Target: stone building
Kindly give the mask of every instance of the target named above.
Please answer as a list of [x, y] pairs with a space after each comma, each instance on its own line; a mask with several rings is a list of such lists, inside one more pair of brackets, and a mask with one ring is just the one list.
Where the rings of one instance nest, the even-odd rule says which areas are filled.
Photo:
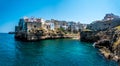
[[15, 32], [24, 32], [29, 33], [35, 30], [37, 30], [41, 28], [42, 26], [42, 24], [41, 19], [35, 18], [23, 18], [19, 20], [19, 22], [18, 26], [15, 27]]
[[16, 35], [15, 33], [15, 38], [23, 40], [38, 40], [41, 36], [43, 34], [41, 29], [42, 27], [42, 22], [41, 18], [36, 18], [32, 17], [30, 18], [24, 17], [26, 18], [21, 18], [19, 21], [19, 22], [18, 26], [15, 27], [15, 31]]
[[51, 19], [51, 22], [55, 24], [54, 25], [55, 29], [64, 28], [62, 29], [67, 30], [68, 26], [68, 23], [66, 21], [62, 21]]

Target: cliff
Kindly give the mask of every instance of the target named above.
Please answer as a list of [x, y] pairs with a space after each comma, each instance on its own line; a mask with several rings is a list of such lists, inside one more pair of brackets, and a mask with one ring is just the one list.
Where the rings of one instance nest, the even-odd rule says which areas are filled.
[[79, 39], [79, 32], [77, 33], [72, 33], [58, 29], [54, 30], [49, 30], [42, 29], [38, 30], [35, 30], [28, 33], [26, 32], [17, 32], [15, 33], [15, 37], [17, 40], [28, 41], [36, 41], [46, 39], [54, 39], [67, 38]]
[[99, 36], [96, 35], [97, 32], [93, 31], [83, 31], [81, 32], [80, 33], [80, 37], [81, 41], [90, 42], [95, 42], [100, 39]]
[[112, 29], [111, 29], [103, 31], [93, 32], [95, 31], [89, 32], [82, 31], [80, 34], [81, 36], [81, 41], [93, 42], [95, 47], [98, 48], [101, 53], [108, 59], [114, 60], [118, 62], [119, 62], [120, 65], [120, 30], [118, 28], [114, 28]]

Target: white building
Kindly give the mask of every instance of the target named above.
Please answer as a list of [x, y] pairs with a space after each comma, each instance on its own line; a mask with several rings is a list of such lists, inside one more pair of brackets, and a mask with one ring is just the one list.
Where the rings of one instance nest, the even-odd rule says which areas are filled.
[[54, 22], [53, 22], [50, 20], [46, 20], [45, 26], [43, 26], [47, 28], [46, 29], [54, 30], [55, 29], [55, 25]]

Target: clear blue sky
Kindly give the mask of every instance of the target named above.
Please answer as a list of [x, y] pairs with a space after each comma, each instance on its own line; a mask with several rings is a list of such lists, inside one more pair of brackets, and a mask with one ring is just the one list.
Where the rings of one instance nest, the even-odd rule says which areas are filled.
[[23, 17], [24, 16], [28, 16], [28, 17], [32, 16], [45, 18], [46, 19], [50, 19], [52, 18], [60, 20], [73, 21], [80, 21], [82, 23], [86, 23], [88, 24], [95, 20], [98, 20], [103, 19], [104, 15], [107, 13], [113, 13], [117, 15], [120, 15], [120, 0], [0, 0], [0, 32], [3, 32], [14, 31], [14, 26], [17, 25], [19, 18]]

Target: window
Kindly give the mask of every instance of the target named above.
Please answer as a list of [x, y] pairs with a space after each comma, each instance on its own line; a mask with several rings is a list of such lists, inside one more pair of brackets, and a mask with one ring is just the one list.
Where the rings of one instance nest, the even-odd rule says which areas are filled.
[[36, 25], [34, 25], [34, 28], [36, 28]]

